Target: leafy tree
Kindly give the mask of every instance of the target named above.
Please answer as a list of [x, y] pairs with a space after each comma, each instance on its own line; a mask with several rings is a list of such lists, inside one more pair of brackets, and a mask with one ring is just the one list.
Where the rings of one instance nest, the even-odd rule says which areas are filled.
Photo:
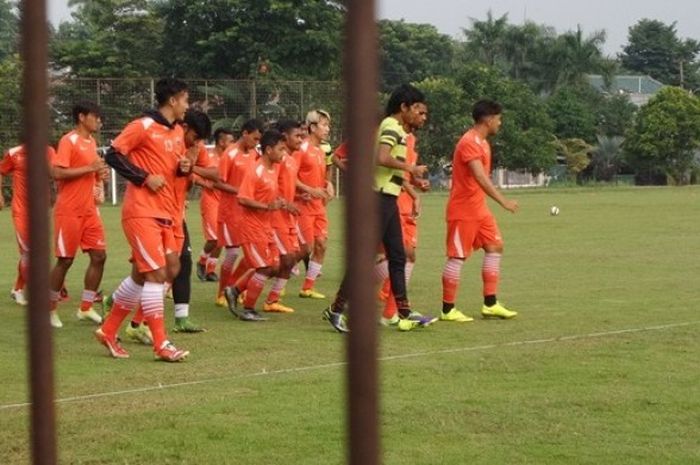
[[629, 29], [628, 43], [620, 57], [623, 66], [632, 71], [648, 75], [668, 85], [681, 85], [681, 66], [684, 72], [684, 80], [691, 86], [700, 86], [700, 79], [698, 72], [700, 65], [696, 59], [700, 49], [700, 42], [690, 39], [682, 40], [677, 37], [676, 23], [666, 24], [657, 20], [643, 19]]
[[547, 101], [547, 107], [548, 113], [554, 123], [554, 134], [561, 139], [568, 139], [579, 138], [591, 142], [595, 140], [596, 134], [596, 118], [592, 99], [598, 97], [592, 88], [579, 86], [580, 87], [566, 86], [558, 89]]
[[598, 114], [598, 133], [607, 137], [623, 136], [627, 130], [632, 124], [638, 108], [631, 102], [628, 95], [624, 94], [616, 94], [602, 98], [600, 104], [597, 108]]
[[18, 47], [19, 27], [19, 21], [13, 3], [8, 0], [0, 0], [0, 63], [10, 55], [17, 52]]
[[18, 143], [21, 123], [21, 79], [22, 73], [18, 55], [7, 55], [4, 59], [0, 60], [0, 94], [2, 97], [0, 100], [0, 151]]
[[590, 163], [589, 155], [594, 148], [584, 140], [577, 138], [569, 138], [567, 139], [556, 139], [555, 144], [557, 152], [565, 159], [568, 173], [572, 180], [577, 180], [580, 173], [586, 169]]
[[418, 150], [420, 154], [422, 163], [427, 163], [432, 169], [443, 165], [451, 159], [457, 141], [471, 123], [471, 119], [465, 99], [464, 91], [450, 78], [429, 78], [415, 84], [426, 95], [429, 111], [429, 118], [426, 126], [418, 135]]
[[471, 17], [471, 27], [462, 30], [466, 38], [466, 50], [469, 56], [485, 64], [490, 67], [494, 67], [500, 59], [504, 57], [508, 32], [508, 15], [506, 14], [498, 18], [494, 18], [493, 13], [490, 9], [487, 14], [486, 20], [482, 21]]
[[469, 114], [471, 105], [479, 99], [488, 98], [499, 101], [504, 107], [503, 126], [493, 145], [496, 165], [509, 169], [537, 173], [547, 170], [556, 163], [556, 156], [552, 140], [554, 139], [552, 122], [547, 113], [545, 103], [531, 91], [525, 84], [509, 79], [497, 70], [481, 65], [472, 64], [464, 67], [458, 75], [458, 83], [464, 91], [466, 104], [465, 113]]
[[644, 106], [640, 110], [633, 125], [628, 132], [623, 146], [629, 165], [635, 170], [641, 182], [650, 182], [656, 174], [666, 174], [674, 184], [683, 184], [688, 182], [689, 171], [692, 167], [695, 154], [700, 148], [700, 99], [679, 88], [668, 87], [663, 89]]
[[590, 164], [588, 168], [592, 177], [598, 181], [610, 182], [620, 170], [624, 163], [624, 158], [622, 148], [623, 138], [619, 136], [598, 136], [596, 145], [591, 153]]
[[61, 23], [52, 43], [52, 53], [55, 67], [67, 68], [71, 75], [85, 77], [123, 77], [156, 76], [161, 73], [161, 57], [160, 52], [163, 26], [162, 21], [151, 9], [151, 2], [147, 0], [70, 0], [69, 4], [74, 10], [71, 21]]
[[213, 0], [206, 2], [194, 2], [186, 0], [156, 0], [156, 12], [165, 21], [164, 39], [161, 52], [165, 69], [180, 76], [191, 77], [252, 78], [313, 79], [322, 80], [338, 78], [340, 70], [340, 35], [343, 7], [339, 2], [307, 0], [284, 1], [280, 0]]
[[439, 33], [433, 25], [407, 23], [403, 21], [381, 20], [379, 24], [379, 31], [381, 66], [381, 90], [390, 91], [402, 82], [419, 81], [433, 77], [447, 76], [451, 74], [455, 52], [455, 44], [449, 36]]

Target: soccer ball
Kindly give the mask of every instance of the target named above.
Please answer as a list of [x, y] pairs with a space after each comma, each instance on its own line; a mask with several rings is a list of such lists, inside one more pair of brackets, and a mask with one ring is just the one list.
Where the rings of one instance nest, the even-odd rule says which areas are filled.
[[560, 212], [559, 208], [556, 206], [552, 206], [550, 209], [550, 215], [553, 216], [558, 216]]

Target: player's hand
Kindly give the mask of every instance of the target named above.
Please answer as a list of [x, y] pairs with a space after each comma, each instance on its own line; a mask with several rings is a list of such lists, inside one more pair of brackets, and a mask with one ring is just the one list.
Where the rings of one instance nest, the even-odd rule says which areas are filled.
[[335, 196], [335, 188], [332, 182], [328, 181], [326, 187], [326, 192], [328, 196], [327, 200], [329, 201], [333, 199]]
[[423, 192], [426, 192], [430, 190], [431, 185], [429, 180], [417, 178], [418, 179], [414, 179], [414, 184], [417, 188]]
[[410, 174], [415, 178], [422, 178], [424, 174], [428, 173], [428, 167], [425, 165], [412, 165], [410, 170]]
[[103, 159], [98, 157], [92, 162], [89, 166], [92, 172], [100, 172], [107, 167]]
[[417, 219], [420, 215], [421, 210], [422, 206], [421, 203], [421, 199], [418, 197], [416, 197], [413, 202], [413, 207], [412, 216]]
[[296, 205], [292, 203], [287, 203], [285, 207], [286, 210], [293, 215], [297, 216], [301, 213], [300, 212]]
[[103, 181], [105, 181], [109, 179], [110, 175], [110, 169], [109, 167], [105, 165], [103, 169], [99, 172], [99, 178]]
[[165, 178], [161, 175], [149, 175], [146, 179], [145, 184], [153, 193], [157, 192], [165, 186]]
[[285, 204], [285, 200], [277, 198], [279, 199], [275, 199], [272, 203], [268, 204], [268, 210], [277, 210], [283, 208]]
[[506, 199], [502, 206], [503, 206], [503, 208], [512, 213], [516, 213], [519, 209], [519, 205], [517, 201], [510, 200]]
[[313, 188], [309, 190], [308, 194], [313, 198], [318, 199], [322, 199], [327, 200], [328, 198], [328, 194], [326, 190], [321, 188]]
[[192, 171], [192, 165], [193, 167], [192, 160], [188, 157], [182, 157], [179, 162], [179, 166], [180, 172], [181, 172], [185, 174], [190, 174]]

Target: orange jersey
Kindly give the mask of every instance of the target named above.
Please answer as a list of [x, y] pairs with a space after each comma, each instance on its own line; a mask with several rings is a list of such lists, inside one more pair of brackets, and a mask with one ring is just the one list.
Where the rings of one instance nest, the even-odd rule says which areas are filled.
[[128, 157], [131, 162], [152, 175], [162, 175], [165, 180], [164, 186], [157, 192], [153, 192], [146, 186], [137, 186], [132, 183], [127, 183], [123, 204], [122, 219], [139, 218], [157, 218], [175, 221], [181, 216], [181, 207], [178, 203], [178, 197], [176, 192], [177, 174], [180, 159], [185, 155], [184, 137], [183, 128], [179, 125], [167, 126], [156, 121], [147, 115], [129, 123], [113, 142], [112, 146], [115, 150]]
[[[174, 219], [175, 224], [179, 224], [183, 221], [185, 213], [185, 204], [188, 192], [191, 186], [191, 176], [177, 176], [175, 182], [175, 191], [178, 213]], [[192, 165], [205, 168], [209, 168], [209, 159], [206, 148], [203, 142], [200, 142], [194, 150], [196, 151], [196, 159], [192, 160]]]
[[[238, 198], [247, 199], [269, 204], [279, 197], [278, 186], [278, 174], [275, 168], [267, 169], [262, 159], [249, 168], [241, 184]], [[269, 236], [269, 242], [272, 242], [272, 229], [271, 225], [272, 211], [251, 208], [241, 207], [240, 235], [243, 242], [258, 242]]]
[[[397, 202], [400, 214], [403, 215], [413, 215], [414, 199], [403, 189], [398, 197]], [[406, 154], [406, 163], [413, 165], [417, 164], [418, 159], [418, 155], [415, 149], [416, 141], [416, 137], [412, 134], [408, 134], [406, 140], [406, 145], [407, 149]], [[411, 182], [411, 174], [404, 172], [404, 177], [407, 181]]]
[[347, 142], [343, 142], [340, 146], [338, 146], [334, 152], [334, 155], [340, 160], [346, 161], [348, 157], [348, 144]]
[[[4, 156], [0, 162], [0, 174], [5, 175], [12, 174], [12, 213], [13, 217], [22, 217], [28, 215], [28, 200], [27, 159], [26, 147], [22, 145], [10, 149]], [[50, 164], [55, 155], [55, 150], [51, 147], [47, 147], [47, 158]]]
[[[63, 215], [82, 216], [94, 213], [96, 208], [95, 197], [95, 185], [100, 175], [94, 172], [70, 179], [57, 181], [57, 196], [54, 208], [55, 214]], [[71, 131], [62, 137], [59, 142], [57, 151], [52, 161], [53, 166], [65, 168], [75, 168], [87, 166], [98, 160], [97, 145], [93, 137], [86, 138], [82, 137], [75, 131]]]
[[[299, 164], [298, 179], [304, 184], [310, 187], [326, 189], [326, 172], [327, 168], [325, 160], [325, 153], [319, 148], [307, 141], [303, 144], [301, 149], [293, 154]], [[325, 206], [322, 199], [312, 199], [299, 202], [300, 211], [304, 215], [317, 215], [325, 213]]]
[[[228, 147], [220, 159], [219, 164], [219, 176], [221, 181], [238, 190], [241, 186], [243, 180], [250, 167], [255, 164], [259, 153], [254, 149], [244, 152], [238, 143], [234, 143]], [[237, 199], [237, 195], [222, 191], [219, 206], [219, 222], [224, 221], [227, 217], [233, 219], [240, 214], [240, 207]]]
[[[211, 188], [202, 188], [201, 199], [201, 203], [202, 207], [207, 206], [218, 206], [219, 201], [221, 196], [221, 192], [217, 189]], [[219, 169], [220, 155], [214, 150], [208, 151], [208, 149], [206, 153], [207, 159], [207, 167], [211, 168], [212, 167]]]
[[490, 173], [491, 165], [491, 150], [488, 141], [483, 138], [473, 129], [463, 135], [456, 147], [453, 157], [453, 168], [452, 183], [447, 208], [447, 221], [471, 218], [479, 218], [487, 215], [489, 211], [487, 206], [485, 193], [474, 177], [468, 165], [471, 161], [478, 160], [482, 165], [486, 173]]
[[[279, 196], [289, 203], [293, 202], [295, 198], [296, 188], [296, 182], [298, 174], [298, 164], [295, 158], [287, 154], [279, 164], [277, 169], [278, 173], [278, 182]], [[285, 210], [278, 210], [273, 213], [273, 221], [275, 226], [283, 226], [291, 228], [296, 225], [296, 221], [294, 215]]]

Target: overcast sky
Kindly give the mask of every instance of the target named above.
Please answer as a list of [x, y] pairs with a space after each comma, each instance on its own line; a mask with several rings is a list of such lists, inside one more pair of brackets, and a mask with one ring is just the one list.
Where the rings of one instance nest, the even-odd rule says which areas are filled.
[[[483, 19], [490, 8], [496, 17], [507, 13], [511, 22], [519, 24], [526, 18], [535, 22], [553, 26], [560, 32], [575, 28], [579, 23], [586, 32], [604, 28], [608, 35], [605, 51], [609, 54], [616, 54], [626, 42], [628, 28], [642, 18], [658, 19], [668, 23], [676, 21], [679, 35], [683, 38], [692, 38], [700, 40], [700, 0], [646, 0], [624, 1], [602, 0], [496, 0], [486, 1], [452, 0], [379, 0], [379, 16], [383, 18], [404, 19], [410, 22], [429, 23], [435, 25], [441, 32], [454, 36], [460, 35], [461, 28], [469, 25], [469, 17]], [[49, 16], [54, 25], [69, 18], [70, 14], [67, 6], [68, 0], [49, 0]]]

